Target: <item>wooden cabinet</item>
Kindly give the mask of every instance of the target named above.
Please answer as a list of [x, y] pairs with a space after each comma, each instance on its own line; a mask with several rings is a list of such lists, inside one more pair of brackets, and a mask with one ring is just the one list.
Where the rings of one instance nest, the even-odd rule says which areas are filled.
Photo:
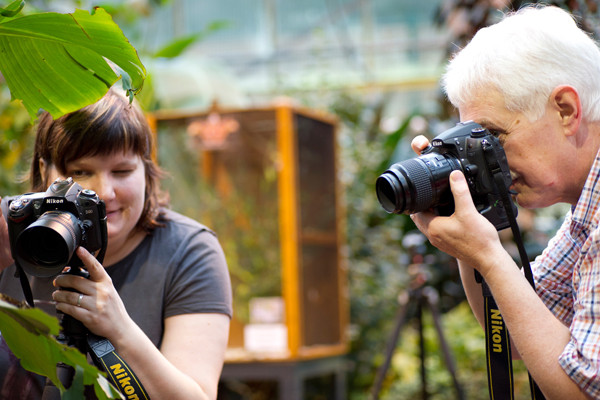
[[[345, 230], [338, 173], [336, 135], [337, 121], [329, 115], [283, 103], [272, 107], [237, 110], [212, 110], [203, 114], [155, 113], [149, 117], [157, 136], [159, 162], [173, 178], [164, 181], [170, 193], [173, 208], [199, 220], [215, 230], [224, 248], [229, 265], [234, 293], [234, 311], [227, 359], [231, 361], [250, 360], [298, 360], [344, 354], [347, 350], [348, 305], [345, 266], [343, 252]], [[283, 306], [281, 321], [265, 321], [283, 326], [285, 348], [265, 351], [249, 351], [244, 332], [250, 325], [265, 322], [253, 320], [248, 305], [255, 298], [281, 299]]]

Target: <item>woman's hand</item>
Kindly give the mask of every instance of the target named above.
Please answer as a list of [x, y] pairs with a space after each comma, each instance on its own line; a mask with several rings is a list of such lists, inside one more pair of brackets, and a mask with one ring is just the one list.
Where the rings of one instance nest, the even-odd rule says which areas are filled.
[[7, 222], [0, 207], [0, 272], [14, 263], [10, 247], [10, 239], [9, 239]]
[[[133, 328], [134, 323], [129, 316], [121, 299], [113, 285], [110, 277], [98, 260], [83, 247], [79, 247], [75, 252], [81, 260], [89, 273], [89, 279], [76, 275], [62, 274], [56, 277], [53, 284], [57, 289], [52, 296], [56, 303], [56, 309], [70, 315], [84, 324], [92, 333], [108, 339], [112, 342], [116, 342], [125, 335], [128, 330]], [[66, 290], [62, 288], [72, 289], [76, 291]]]

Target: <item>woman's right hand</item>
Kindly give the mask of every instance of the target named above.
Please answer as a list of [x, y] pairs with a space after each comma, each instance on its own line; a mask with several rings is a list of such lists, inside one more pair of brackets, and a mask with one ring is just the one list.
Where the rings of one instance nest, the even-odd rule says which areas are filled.
[[14, 263], [14, 260], [11, 253], [10, 244], [10, 239], [9, 239], [7, 222], [0, 207], [0, 272], [2, 271]]
[[56, 303], [56, 309], [70, 315], [81, 322], [93, 333], [110, 340], [116, 348], [124, 336], [134, 329], [135, 324], [127, 312], [122, 300], [113, 284], [112, 280], [101, 263], [86, 249], [80, 246], [76, 250], [77, 255], [83, 263], [85, 268], [89, 273], [89, 278], [85, 279], [79, 276], [66, 274], [60, 274], [55, 278], [53, 283], [57, 290], [51, 295]]

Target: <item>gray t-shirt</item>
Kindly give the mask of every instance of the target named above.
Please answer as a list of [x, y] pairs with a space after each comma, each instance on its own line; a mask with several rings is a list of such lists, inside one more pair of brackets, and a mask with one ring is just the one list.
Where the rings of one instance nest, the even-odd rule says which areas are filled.
[[[129, 314], [156, 346], [160, 346], [164, 326], [163, 319], [176, 315], [192, 313], [220, 313], [232, 317], [232, 296], [230, 280], [223, 251], [214, 233], [206, 227], [191, 219], [170, 210], [165, 210], [165, 226], [157, 228], [141, 242], [136, 249], [122, 260], [112, 266], [106, 268]], [[19, 300], [25, 300], [19, 279], [14, 276], [15, 267], [11, 266], [0, 275], [0, 292]], [[51, 293], [56, 289], [51, 285], [54, 277], [46, 278], [29, 277], [35, 301], [51, 301]], [[0, 346], [0, 375], [4, 374], [7, 369], [6, 361], [11, 358], [1, 354], [6, 350], [4, 346]], [[9, 382], [4, 382], [4, 375], [0, 377], [5, 390]]]

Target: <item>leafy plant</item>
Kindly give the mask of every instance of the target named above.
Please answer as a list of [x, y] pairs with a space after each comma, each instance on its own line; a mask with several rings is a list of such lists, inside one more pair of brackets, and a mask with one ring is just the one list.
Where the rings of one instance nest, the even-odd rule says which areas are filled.
[[[427, 312], [423, 314], [425, 357], [422, 361], [419, 351], [419, 329], [417, 324], [408, 324], [400, 335], [397, 350], [394, 354], [391, 368], [395, 371], [394, 378], [387, 381], [386, 390], [380, 394], [382, 399], [406, 400], [418, 398], [422, 395], [422, 387], [420, 366], [423, 360], [425, 364], [428, 397], [433, 400], [444, 400], [450, 398], [458, 398], [450, 374], [445, 365], [439, 339], [435, 331], [431, 314]], [[453, 352], [457, 378], [464, 394], [464, 398], [474, 400], [485, 400], [489, 398], [487, 382], [485, 349], [482, 345], [485, 335], [467, 303], [464, 302], [445, 314], [441, 322], [445, 338]], [[530, 396], [528, 379], [522, 361], [514, 362], [515, 398], [524, 399]]]
[[[378, 203], [375, 193], [375, 180], [392, 163], [398, 161], [395, 154], [399, 146], [406, 146], [410, 136], [410, 115], [394, 132], [385, 133], [380, 129], [381, 117], [389, 103], [384, 95], [373, 103], [355, 96], [340, 94], [330, 108], [342, 121], [341, 141], [343, 173], [342, 178], [346, 194], [348, 255], [349, 259], [348, 280], [350, 286], [351, 350], [349, 355], [352, 365], [349, 378], [351, 398], [362, 399], [362, 395], [370, 390], [379, 367], [382, 363], [388, 337], [392, 332], [395, 316], [399, 310], [398, 295], [409, 289], [417, 278], [410, 266], [416, 262], [427, 263], [428, 284], [435, 286], [442, 297], [446, 311], [465, 297], [458, 285], [458, 281], [455, 267], [448, 257], [430, 247], [418, 232], [407, 215], [391, 215], [386, 213]], [[388, 378], [392, 381], [399, 376], [396, 370], [390, 369]], [[412, 243], [406, 238], [415, 238]]]
[[[226, 256], [233, 287], [235, 288], [234, 307], [236, 318], [245, 323], [249, 322], [248, 305], [252, 297], [281, 296], [281, 278], [279, 269], [272, 266], [281, 264], [278, 242], [278, 221], [275, 214], [264, 210], [276, 210], [276, 196], [268, 197], [264, 193], [276, 193], [273, 166], [264, 165], [264, 175], [251, 180], [256, 196], [249, 196], [250, 190], [239, 176], [255, 178], [254, 172], [243, 173], [230, 171], [230, 181], [226, 194], [215, 187], [207, 176], [198, 176], [202, 164], [209, 155], [201, 153], [191, 143], [185, 130], [179, 129], [174, 125], [165, 130], [160, 124], [158, 130], [159, 144], [158, 155], [162, 165], [169, 173], [171, 179], [165, 180], [164, 184], [170, 195], [173, 208], [206, 224], [217, 233]], [[240, 165], [245, 165], [240, 159]]]
[[[109, 384], [102, 372], [92, 365], [88, 364], [86, 357], [76, 349], [58, 342], [55, 338], [60, 328], [57, 319], [36, 308], [20, 307], [4, 300], [0, 300], [0, 326], [2, 330], [2, 337], [6, 342], [11, 350], [21, 361], [21, 365], [26, 369], [49, 378], [55, 386], [59, 388], [64, 398], [80, 398], [84, 385], [93, 385], [96, 395], [100, 399], [119, 398], [120, 396], [117, 390]], [[56, 365], [60, 362], [76, 367], [72, 385], [67, 390], [59, 379]]]
[[[19, 186], [14, 177], [14, 169], [20, 165], [21, 156], [28, 148], [31, 123], [40, 108], [48, 111], [56, 118], [98, 101], [120, 77], [130, 98], [141, 89], [146, 72], [134, 49], [110, 16], [100, 7], [94, 13], [78, 10], [71, 14], [45, 13], [18, 16], [24, 5], [24, 1], [15, 1], [0, 10], [0, 71], [8, 86], [12, 100], [21, 100], [27, 112], [29, 119], [13, 103], [3, 102], [0, 108], [0, 127], [4, 133], [0, 139], [0, 152], [3, 167], [0, 181], [5, 189]], [[59, 322], [39, 309], [22, 309], [0, 300], [0, 329], [4, 340], [26, 369], [48, 377], [60, 390], [63, 398], [82, 398], [84, 385], [93, 385], [98, 399], [119, 398], [119, 392], [111, 386], [98, 369], [88, 363], [86, 357], [77, 350], [59, 343], [54, 337], [59, 331]], [[65, 388], [58, 378], [56, 366], [59, 362], [75, 367], [75, 376], [69, 390]], [[8, 169], [13, 174], [5, 174]]]
[[[41, 13], [17, 17], [11, 17], [25, 2], [15, 1], [4, 9], [0, 22], [0, 69], [9, 87], [13, 99], [20, 99], [33, 120], [41, 107], [56, 118], [94, 102], [101, 98], [118, 79], [122, 78], [124, 88], [131, 97], [141, 89], [146, 73], [145, 68], [139, 59], [136, 52], [120, 29], [113, 21], [110, 15], [98, 7], [93, 14], [78, 9], [73, 14]], [[120, 76], [112, 69], [118, 69]]]

